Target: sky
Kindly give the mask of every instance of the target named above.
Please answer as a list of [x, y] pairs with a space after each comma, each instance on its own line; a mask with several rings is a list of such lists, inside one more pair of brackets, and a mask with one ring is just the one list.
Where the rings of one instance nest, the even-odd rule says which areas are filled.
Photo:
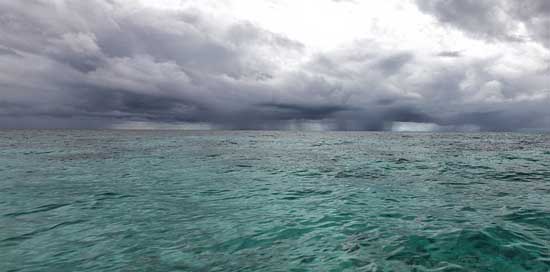
[[550, 0], [540, 0], [280, 0], [0, 0], [0, 128], [241, 129], [259, 130], [477, 131], [550, 131]]

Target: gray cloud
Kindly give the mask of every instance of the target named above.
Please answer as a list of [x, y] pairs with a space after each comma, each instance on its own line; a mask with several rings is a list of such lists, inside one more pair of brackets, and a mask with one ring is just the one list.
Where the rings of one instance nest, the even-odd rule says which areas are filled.
[[16, 55], [18, 54], [14, 51], [10, 49], [4, 48], [0, 48], [0, 55]]
[[456, 58], [463, 56], [461, 55], [463, 54], [459, 51], [442, 51], [437, 54], [437, 56], [441, 57]]
[[[473, 37], [490, 40], [519, 41], [527, 41], [531, 40], [539, 42], [545, 46], [550, 48], [550, 34], [548, 30], [550, 26], [550, 2], [546, 0], [533, 0], [529, 1], [513, 0], [416, 0], [420, 10], [433, 15], [442, 23], [450, 26], [457, 27]], [[518, 33], [523, 24], [527, 30], [527, 37]]]
[[[0, 127], [110, 127], [127, 122], [178, 123], [206, 123], [218, 128], [233, 129], [273, 129], [306, 128], [310, 123], [322, 124], [325, 129], [352, 130], [385, 130], [393, 122], [428, 122], [450, 127], [476, 126], [483, 130], [510, 130], [550, 128], [548, 104], [550, 95], [547, 71], [511, 73], [498, 68], [504, 57], [470, 58], [461, 52], [445, 51], [429, 55], [387, 48], [376, 41], [361, 40], [337, 50], [319, 53], [300, 64], [290, 63], [306, 54], [307, 46], [281, 35], [260, 28], [248, 22], [223, 23], [200, 10], [169, 11], [137, 8], [118, 1], [60, 1], [30, 0], [26, 1], [0, 1]], [[490, 14], [494, 8], [506, 10], [504, 6], [493, 7], [489, 1], [418, 1], [422, 10], [433, 14], [444, 23], [458, 27], [476, 36], [495, 40], [506, 39], [514, 26]], [[540, 6], [528, 6], [510, 16], [527, 24], [533, 39], [544, 42], [544, 23], [546, 4], [537, 2]]]

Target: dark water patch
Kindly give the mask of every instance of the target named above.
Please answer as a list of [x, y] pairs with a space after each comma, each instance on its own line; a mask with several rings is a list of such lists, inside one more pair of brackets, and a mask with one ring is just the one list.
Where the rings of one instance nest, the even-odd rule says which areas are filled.
[[532, 157], [522, 157], [521, 159], [524, 161], [532, 162], [536, 163], [541, 162], [541, 159]]
[[228, 140], [224, 140], [220, 142], [219, 145], [238, 145], [239, 143], [235, 141]]
[[535, 188], [534, 190], [543, 192], [548, 193], [550, 194], [550, 188]]
[[498, 192], [494, 194], [496, 197], [506, 197], [512, 194], [505, 192]]
[[31, 151], [27, 152], [24, 152], [23, 155], [44, 155], [53, 153], [56, 151]]
[[391, 261], [398, 260], [403, 262], [408, 265], [424, 265], [428, 264], [433, 267], [435, 262], [430, 259], [429, 248], [431, 246], [435, 243], [435, 239], [416, 235], [410, 235], [412, 236], [405, 237], [399, 240], [395, 245], [391, 245], [383, 249], [390, 254], [385, 258]]
[[317, 258], [313, 255], [306, 256], [308, 255], [304, 256], [299, 256], [298, 259], [301, 264], [308, 264], [314, 262]]
[[333, 145], [351, 145], [356, 143], [353, 141], [341, 141], [333, 143]]
[[397, 164], [403, 164], [410, 163], [411, 161], [407, 159], [403, 158], [399, 158], [394, 161]]
[[446, 182], [438, 182], [439, 185], [443, 185], [458, 186], [465, 186], [478, 185], [482, 185], [486, 184], [486, 183], [482, 181], [478, 181], [462, 182], [450, 182], [444, 181]]
[[493, 167], [485, 165], [476, 165], [468, 164], [463, 166], [465, 170], [474, 170], [485, 171], [492, 170], [493, 168]]
[[518, 161], [535, 162], [535, 163], [538, 162], [542, 161], [538, 158], [536, 157], [528, 157], [524, 155], [524, 156], [509, 154], [507, 154], [502, 156], [503, 159], [511, 161]]
[[411, 218], [403, 215], [403, 214], [395, 212], [385, 212], [387, 213], [382, 213], [378, 216], [386, 218], [400, 219], [403, 218], [409, 219]]
[[402, 237], [384, 249], [389, 253], [387, 260], [400, 262], [408, 266], [413, 266], [431, 271], [440, 269], [450, 263], [467, 271], [545, 271], [550, 268], [550, 264], [542, 260], [548, 257], [547, 249], [522, 234], [500, 227], [491, 227], [480, 230], [463, 230], [455, 232], [441, 234], [433, 237], [414, 235]]
[[510, 160], [519, 160], [523, 159], [521, 157], [509, 154], [506, 154], [502, 156], [503, 159]]

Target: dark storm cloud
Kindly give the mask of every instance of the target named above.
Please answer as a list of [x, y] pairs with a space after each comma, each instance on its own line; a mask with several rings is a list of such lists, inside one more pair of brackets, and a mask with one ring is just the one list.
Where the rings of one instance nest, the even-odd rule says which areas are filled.
[[277, 64], [271, 60], [257, 56], [263, 54], [281, 55], [300, 53], [303, 49], [303, 45], [279, 35], [258, 28], [248, 23], [239, 23], [221, 27], [198, 11], [168, 12], [140, 9], [130, 16], [125, 16], [125, 8], [121, 2], [95, 1], [66, 1], [56, 2], [35, 0], [24, 2], [0, 2], [0, 19], [3, 23], [0, 35], [2, 64], [1, 68], [6, 76], [1, 83], [4, 103], [25, 105], [26, 110], [14, 112], [11, 107], [3, 107], [2, 113], [7, 116], [11, 114], [34, 116], [112, 117], [106, 119], [106, 126], [115, 118], [129, 118], [162, 121], [213, 121], [226, 113], [240, 110], [258, 99], [252, 91], [262, 91], [259, 81], [270, 78], [270, 73], [278, 69]]
[[293, 104], [273, 103], [265, 103], [257, 105], [264, 111], [271, 111], [280, 116], [276, 119], [307, 119], [314, 120], [323, 119], [331, 116], [336, 113], [344, 111], [349, 111], [354, 109], [352, 108], [339, 105], [317, 105], [313, 106]]
[[[350, 130], [385, 130], [393, 122], [429, 122], [453, 128], [470, 125], [486, 130], [512, 130], [550, 127], [548, 100], [550, 96], [547, 71], [531, 72], [512, 72], [501, 68], [504, 57], [468, 58], [463, 52], [445, 51], [429, 55], [389, 48], [371, 40], [358, 40], [354, 44], [331, 51], [317, 53], [307, 61], [297, 64], [292, 61], [301, 58], [307, 49], [303, 44], [260, 28], [249, 22], [223, 22], [197, 9], [174, 11], [141, 8], [124, 1], [50, 1], [46, 0], [0, 1], [0, 127], [109, 127], [131, 121], [143, 121], [155, 123], [207, 123], [217, 128], [236, 129], [307, 129], [310, 123], [322, 124], [327, 129]], [[507, 41], [515, 26], [498, 17], [491, 17], [494, 9], [510, 12], [513, 2], [503, 5], [485, 1], [418, 1], [421, 9], [432, 14], [446, 24], [455, 26], [477, 37]], [[518, 11], [506, 16], [525, 23], [533, 40], [545, 42], [544, 29], [548, 5], [534, 0]]]

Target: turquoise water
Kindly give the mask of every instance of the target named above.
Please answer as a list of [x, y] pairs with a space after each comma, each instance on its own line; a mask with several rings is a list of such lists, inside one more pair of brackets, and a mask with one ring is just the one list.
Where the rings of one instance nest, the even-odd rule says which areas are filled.
[[275, 132], [245, 132], [5, 130], [0, 132], [0, 271], [500, 271], [550, 271], [550, 134], [442, 134]]

